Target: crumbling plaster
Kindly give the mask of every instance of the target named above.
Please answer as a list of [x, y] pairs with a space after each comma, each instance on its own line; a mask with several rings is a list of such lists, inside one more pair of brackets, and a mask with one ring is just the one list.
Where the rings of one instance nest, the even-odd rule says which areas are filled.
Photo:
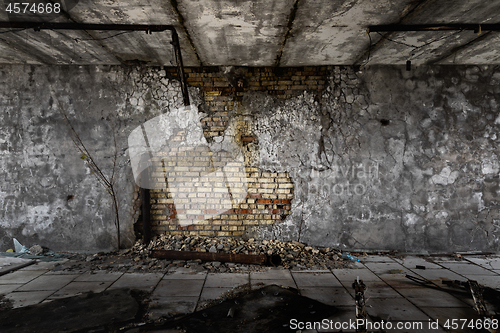
[[[321, 92], [307, 92], [287, 100], [279, 100], [264, 93], [245, 92], [242, 104], [229, 116], [245, 120], [245, 133], [256, 135], [257, 141], [249, 146], [248, 163], [267, 171], [288, 172], [295, 185], [291, 214], [280, 224], [250, 228], [247, 236], [299, 240], [310, 244], [352, 249], [384, 249], [441, 251], [468, 250], [497, 251], [500, 221], [499, 206], [499, 153], [498, 149], [500, 69], [492, 66], [474, 67], [445, 66], [417, 67], [408, 72], [402, 67], [380, 66], [354, 71], [352, 67], [332, 67], [327, 88]], [[60, 101], [79, 135], [105, 174], [111, 175], [114, 153], [113, 132], [116, 136], [118, 149], [116, 192], [119, 200], [123, 247], [134, 242], [133, 224], [139, 215], [133, 207], [136, 193], [127, 148], [127, 137], [136, 126], [182, 103], [178, 81], [166, 79], [163, 69], [103, 66], [71, 67], [2, 66], [0, 70], [0, 171], [0, 251], [12, 247], [13, 236], [28, 245], [38, 243], [56, 250], [110, 250], [116, 242], [111, 198], [97, 182], [75, 149], [58, 109]], [[191, 99], [204, 111], [200, 90], [190, 87]]]
[[[12, 247], [12, 238], [17, 238], [22, 244], [31, 245], [37, 243], [55, 250], [69, 250], [88, 251], [109, 250], [116, 247], [116, 232], [111, 197], [90, 171], [71, 139], [70, 132], [59, 111], [61, 106], [65, 111], [71, 123], [103, 173], [109, 179], [112, 174], [115, 151], [113, 132], [116, 137], [117, 149], [115, 192], [118, 198], [121, 229], [121, 247], [131, 246], [135, 240], [133, 224], [138, 218], [137, 207], [133, 208], [137, 192], [129, 160], [127, 139], [132, 130], [144, 122], [159, 115], [168, 108], [182, 106], [182, 96], [178, 82], [165, 79], [165, 71], [135, 68], [81, 66], [73, 67], [2, 66], [0, 72], [0, 169], [0, 252]], [[191, 88], [194, 102], [200, 103], [195, 88]]]
[[295, 239], [313, 244], [352, 249], [394, 249], [412, 251], [498, 250], [500, 221], [499, 206], [499, 167], [498, 132], [500, 121], [498, 108], [500, 72], [497, 67], [437, 67], [414, 68], [407, 72], [404, 67], [374, 67], [356, 72], [350, 67], [334, 67], [327, 90], [317, 95], [306, 92], [300, 97], [278, 102], [264, 95], [247, 96], [243, 104], [254, 113], [253, 129], [259, 140], [260, 167], [274, 171], [289, 171], [295, 183], [295, 196], [291, 214], [284, 223], [267, 228], [257, 227], [251, 235]]

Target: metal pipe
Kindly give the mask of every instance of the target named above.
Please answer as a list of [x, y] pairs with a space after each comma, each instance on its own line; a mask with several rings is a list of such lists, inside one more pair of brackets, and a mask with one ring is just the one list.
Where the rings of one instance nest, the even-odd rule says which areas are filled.
[[20, 269], [34, 264], [38, 261], [34, 260], [31, 260], [31, 261], [24, 263], [20, 265], [9, 268], [4, 270], [0, 272], [0, 276], [4, 275], [6, 274]]
[[242, 254], [220, 253], [203, 252], [183, 251], [157, 250], [153, 250], [151, 256], [154, 258], [165, 259], [188, 260], [200, 259], [204, 261], [214, 261], [238, 263], [266, 265], [279, 266], [281, 263], [281, 257], [278, 255], [252, 255]]
[[368, 27], [368, 32], [393, 32], [398, 31], [402, 32], [415, 31], [435, 31], [458, 30], [472, 30], [476, 32], [486, 31], [500, 31], [500, 24], [431, 24], [409, 25], [374, 25]]
[[175, 28], [171, 25], [151, 25], [129, 24], [93, 24], [71, 23], [36, 22], [18, 21], [19, 22], [14, 21], [10, 22], [0, 22], [0, 28], [32, 28], [36, 30], [46, 29], [59, 30], [120, 30], [143, 31], [157, 32], [166, 30], [175, 31]]
[[183, 96], [183, 101], [185, 106], [189, 106], [190, 104], [187, 83], [185, 77], [185, 76], [182, 57], [180, 45], [178, 35], [175, 29], [172, 32], [172, 43], [173, 43], [177, 61], [178, 74], [181, 85], [181, 88]]
[[142, 211], [142, 220], [143, 238], [144, 244], [149, 244], [151, 237], [150, 214], [150, 193], [149, 189], [143, 188], [141, 188]]

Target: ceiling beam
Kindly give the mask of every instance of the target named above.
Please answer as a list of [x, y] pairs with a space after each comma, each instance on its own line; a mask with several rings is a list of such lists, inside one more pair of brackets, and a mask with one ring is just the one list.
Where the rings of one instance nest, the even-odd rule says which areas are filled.
[[186, 26], [184, 17], [180, 11], [179, 8], [178, 4], [176, 0], [170, 0], [171, 5], [177, 17], [177, 19], [184, 32], [185, 35], [195, 55], [199, 65], [203, 67], [203, 63], [198, 53], [194, 43], [188, 30]]
[[368, 27], [368, 32], [399, 32], [422, 31], [438, 31], [463, 30], [472, 30], [477, 33], [479, 33], [482, 31], [500, 31], [500, 24], [483, 24], [477, 23], [479, 24], [428, 24], [406, 25], [402, 24], [388, 25], [374, 25]]
[[289, 16], [289, 19], [286, 28], [285, 36], [284, 37], [277, 54], [275, 63], [275, 67], [279, 67], [285, 46], [287, 41], [291, 34], [291, 32], [293, 25], [298, 9], [298, 4], [300, 0], [295, 0]]
[[478, 37], [467, 43], [456, 47], [451, 50], [446, 54], [438, 58], [433, 60], [430, 64], [436, 64], [450, 57], [454, 56], [459, 52], [468, 48], [476, 43], [480, 42], [484, 39], [488, 37], [488, 36], [493, 33], [491, 31], [482, 34]]
[[[399, 24], [403, 23], [414, 18], [414, 17], [418, 16], [420, 12], [435, 0], [421, 0], [419, 3], [413, 6], [406, 11], [403, 11], [403, 17], [400, 19]], [[368, 46], [368, 50], [364, 51], [361, 55], [357, 60], [353, 62], [353, 65], [360, 65], [370, 60], [371, 53], [381, 48], [384, 43], [386, 42], [386, 38], [381, 38], [373, 44], [371, 42], [371, 36], [370, 38], [370, 45]], [[389, 32], [385, 37], [388, 37], [393, 33]], [[366, 35], [370, 36], [369, 31]]]

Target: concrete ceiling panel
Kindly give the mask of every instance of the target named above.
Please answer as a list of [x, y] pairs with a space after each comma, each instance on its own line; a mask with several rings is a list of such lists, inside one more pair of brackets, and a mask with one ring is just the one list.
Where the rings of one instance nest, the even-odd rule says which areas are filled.
[[490, 32], [483, 38], [468, 45], [468, 47], [462, 48], [453, 53], [446, 58], [439, 62], [439, 64], [446, 64], [450, 65], [457, 64], [500, 64], [500, 34], [497, 32]]
[[[445, 63], [464, 64], [483, 64], [498, 63], [498, 34], [484, 31], [480, 36], [471, 31], [370, 33], [370, 37], [365, 33], [368, 26], [381, 24], [500, 23], [500, 1], [469, 0], [465, 1], [449, 0], [210, 0], [104, 0], [81, 1], [66, 13], [56, 18], [52, 22], [63, 22], [115, 24], [159, 24], [174, 25], [179, 35], [185, 66], [211, 65], [268, 66], [339, 65], [365, 64], [370, 56], [368, 64], [403, 64], [409, 59], [415, 64]], [[0, 29], [0, 63], [67, 64], [121, 64], [175, 65], [170, 32], [156, 32], [148, 35], [143, 32], [97, 31], [21, 31], [5, 33], [9, 29]], [[0, 21], [9, 21], [5, 11], [0, 11]]]
[[[363, 0], [359, 1], [351, 0], [342, 0], [318, 2], [313, 0], [304, 0], [298, 2], [298, 8], [291, 32], [291, 37], [286, 41], [281, 64], [287, 66], [297, 66], [309, 63], [320, 64], [341, 64], [352, 65], [371, 44], [365, 30], [370, 25], [397, 23], [401, 16], [416, 5], [416, 1], [406, 0], [393, 0], [379, 1]], [[372, 42], [377, 40], [378, 36], [372, 36]]]
[[[404, 32], [382, 33], [386, 38], [382, 39], [380, 44], [371, 52], [370, 64], [403, 64], [408, 60], [417, 65], [421, 64], [438, 63], [462, 45], [467, 45], [479, 37], [473, 31], [427, 32]], [[479, 23], [499, 23], [500, 1], [465, 1], [443, 0], [432, 0], [424, 3], [402, 20], [402, 24]], [[476, 57], [472, 60], [465, 57], [454, 57], [455, 64], [487, 64], [486, 59], [491, 59], [492, 55], [485, 57]]]
[[419, 31], [415, 32], [404, 32], [392, 33], [388, 38], [383, 38], [383, 44], [371, 52], [369, 64], [404, 64], [408, 60], [417, 65], [432, 63], [441, 60], [442, 57], [454, 48], [472, 41], [478, 37], [473, 31], [456, 31], [430, 32]]
[[293, 0], [268, 0], [246, 1], [225, 0], [221, 1], [216, 0], [204, 1], [184, 0], [179, 2], [179, 10], [185, 19], [185, 25], [191, 36], [201, 60], [204, 65], [270, 66], [274, 65], [285, 36], [286, 28], [293, 6]]
[[42, 65], [43, 63], [30, 55], [31, 54], [25, 54], [20, 50], [4, 44], [0, 42], [0, 63], [7, 64], [33, 64]]
[[[184, 64], [188, 66], [198, 66], [199, 62], [195, 52], [191, 46], [188, 38], [171, 1], [156, 0], [136, 1], [116, 1], [112, 0], [104, 1], [93, 0], [84, 4], [81, 2], [68, 13], [72, 19], [79, 23], [114, 24], [140, 24], [163, 25], [173, 25], [178, 33], [181, 45]], [[175, 60], [172, 56], [171, 33], [167, 32], [155, 32], [150, 35], [138, 32], [124, 35], [117, 38], [110, 38], [99, 43], [126, 62], [137, 61], [152, 65], [175, 65]], [[110, 33], [94, 33], [99, 38], [103, 38]]]

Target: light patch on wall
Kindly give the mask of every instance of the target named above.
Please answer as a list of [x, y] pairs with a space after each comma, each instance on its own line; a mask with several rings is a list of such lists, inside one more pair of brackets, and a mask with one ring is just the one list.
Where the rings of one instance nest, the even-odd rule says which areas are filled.
[[484, 193], [478, 192], [474, 194], [473, 197], [474, 200], [477, 201], [478, 205], [478, 211], [481, 211], [485, 209], [484, 202], [482, 198], [483, 194]]
[[482, 172], [484, 175], [493, 174], [498, 174], [500, 170], [500, 166], [499, 165], [498, 160], [490, 158], [489, 159], [485, 159], [482, 164]]
[[30, 236], [39, 232], [45, 232], [49, 229], [51, 229], [53, 220], [52, 215], [51, 209], [47, 203], [43, 205], [34, 206], [32, 207], [28, 207], [27, 212], [26, 221], [26, 225], [22, 232], [23, 236]]
[[414, 225], [417, 223], [419, 217], [418, 216], [418, 215], [411, 213], [407, 214], [406, 214], [404, 222], [403, 222], [405, 226], [409, 226]]
[[435, 184], [446, 185], [453, 184], [456, 180], [457, 179], [459, 174], [457, 170], [452, 172], [450, 167], [447, 166], [442, 169], [440, 174], [432, 176], [431, 181]]
[[495, 121], [495, 124], [500, 124], [500, 112], [499, 114]]

